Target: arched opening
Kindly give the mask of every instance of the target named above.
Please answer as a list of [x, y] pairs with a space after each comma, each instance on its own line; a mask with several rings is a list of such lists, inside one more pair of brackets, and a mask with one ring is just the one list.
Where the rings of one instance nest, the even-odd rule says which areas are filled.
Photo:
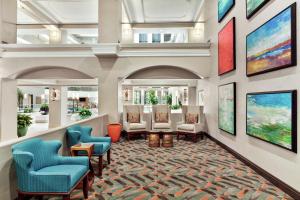
[[[181, 112], [181, 105], [197, 105], [197, 90], [198, 80], [202, 79], [201, 76], [184, 68], [176, 66], [163, 66], [152, 66], [141, 69], [128, 74], [128, 75], [121, 79], [119, 83], [119, 112], [122, 113], [124, 105], [136, 105], [134, 104], [144, 105], [145, 118], [150, 120], [150, 116], [148, 116], [152, 109], [152, 105], [159, 104], [168, 104], [172, 110], [172, 115], [177, 115], [178, 117]], [[173, 118], [176, 119], [176, 116]]]
[[[20, 119], [28, 119], [31, 123], [28, 127], [27, 134], [34, 134], [54, 128], [69, 124], [82, 119], [94, 116], [98, 114], [98, 79], [91, 76], [85, 73], [68, 67], [46, 66], [41, 66], [39, 67], [31, 67], [11, 75], [9, 81], [10, 82], [14, 82], [14, 84], [10, 84], [10, 91], [16, 91], [11, 99], [5, 100], [6, 104], [10, 106], [10, 110], [16, 110], [15, 107], [17, 104], [17, 113], [13, 116], [18, 119], [13, 121], [18, 124]], [[19, 136], [25, 135], [20, 131], [20, 125], [17, 129], [18, 135]], [[87, 115], [83, 114], [83, 110], [88, 111]]]

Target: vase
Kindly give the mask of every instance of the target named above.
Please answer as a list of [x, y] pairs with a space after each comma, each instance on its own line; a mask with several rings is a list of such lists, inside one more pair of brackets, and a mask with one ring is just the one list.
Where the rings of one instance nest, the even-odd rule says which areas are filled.
[[26, 135], [28, 130], [28, 127], [21, 127], [23, 128], [19, 128], [18, 127], [17, 132], [18, 137], [22, 137]]
[[108, 133], [109, 137], [111, 137], [112, 142], [115, 143], [119, 141], [120, 140], [122, 125], [118, 123], [111, 123], [113, 124], [109, 124], [107, 125]]

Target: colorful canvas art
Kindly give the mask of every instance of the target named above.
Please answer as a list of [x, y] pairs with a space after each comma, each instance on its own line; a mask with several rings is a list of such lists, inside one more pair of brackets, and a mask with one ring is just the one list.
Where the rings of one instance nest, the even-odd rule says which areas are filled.
[[289, 7], [276, 16], [253, 32], [247, 36], [247, 75], [251, 76], [292, 66], [296, 65], [296, 22], [295, 24], [296, 16], [296, 4]]
[[218, 109], [219, 129], [220, 129], [224, 131], [233, 135], [237, 134], [236, 133], [236, 104], [235, 100], [236, 90], [236, 83], [232, 83], [228, 84], [219, 86], [219, 105]]
[[221, 22], [223, 18], [224, 19], [227, 14], [233, 7], [235, 3], [235, 0], [218, 0], [218, 21]]
[[261, 8], [267, 3], [270, 1], [268, 0], [246, 0], [247, 8], [247, 18], [249, 19], [251, 17]]
[[235, 18], [234, 18], [228, 22], [223, 29], [219, 32], [218, 37], [218, 74], [221, 75], [232, 71], [235, 70], [236, 66], [236, 60], [235, 55], [236, 57], [235, 46]]
[[296, 152], [297, 148], [296, 146], [297, 124], [297, 118], [296, 120], [297, 112], [296, 106], [297, 100], [297, 95], [296, 91], [284, 91], [280, 92], [255, 93], [247, 94], [247, 134], [249, 135], [268, 142], [274, 144], [292, 151]]

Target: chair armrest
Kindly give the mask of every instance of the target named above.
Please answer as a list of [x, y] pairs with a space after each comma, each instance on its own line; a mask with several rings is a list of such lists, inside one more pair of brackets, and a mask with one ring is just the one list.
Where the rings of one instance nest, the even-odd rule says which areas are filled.
[[71, 175], [66, 172], [39, 172], [32, 171], [30, 174], [31, 183], [39, 183], [37, 184], [30, 184], [29, 189], [32, 192], [56, 192], [54, 193], [61, 192], [69, 192], [72, 186], [71, 183]]
[[89, 141], [90, 139], [90, 141], [87, 142], [102, 142], [111, 143], [111, 138], [109, 137], [90, 137]]
[[31, 165], [34, 158], [34, 155], [32, 153], [28, 152], [18, 151], [14, 151], [13, 154], [13, 158], [16, 164], [23, 169], [27, 170], [31, 168]]
[[196, 123], [195, 126], [195, 131], [196, 133], [204, 131], [204, 125], [201, 123]]
[[82, 157], [84, 156], [78, 157], [71, 157], [61, 156], [57, 156], [58, 163], [61, 165], [83, 165], [87, 166], [88, 169], [89, 167], [89, 158], [87, 157]]
[[82, 126], [81, 129], [83, 132], [87, 132], [90, 136], [91, 135], [92, 129], [92, 127], [88, 126]]

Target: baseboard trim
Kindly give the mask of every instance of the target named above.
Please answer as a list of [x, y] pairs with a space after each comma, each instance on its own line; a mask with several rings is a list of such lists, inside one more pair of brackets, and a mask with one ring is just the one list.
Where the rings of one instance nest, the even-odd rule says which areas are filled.
[[300, 199], [300, 192], [295, 189], [276, 177], [260, 167], [237, 152], [218, 140], [206, 133], [205, 132], [206, 137], [210, 139], [223, 148], [233, 155], [238, 159], [244, 163], [252, 169], [257, 173], [262, 176], [277, 187], [279, 188], [290, 196], [295, 199]]

